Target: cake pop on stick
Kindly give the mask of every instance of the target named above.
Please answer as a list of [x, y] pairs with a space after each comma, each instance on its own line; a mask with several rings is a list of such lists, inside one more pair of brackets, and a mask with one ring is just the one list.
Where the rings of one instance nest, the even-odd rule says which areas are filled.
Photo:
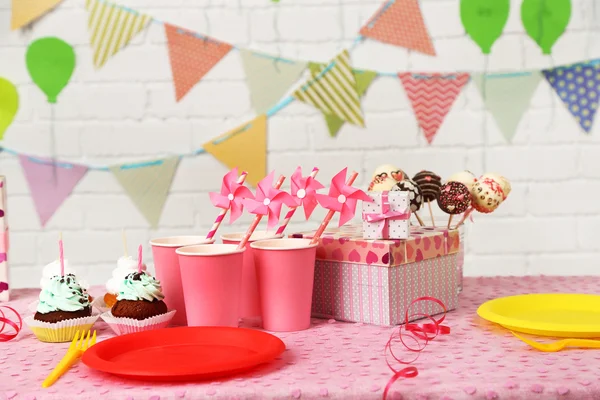
[[437, 199], [439, 195], [442, 185], [441, 181], [441, 177], [431, 171], [423, 170], [415, 175], [412, 180], [418, 185], [421, 191], [424, 201], [428, 202], [428, 206], [433, 226], [435, 227], [435, 223], [431, 205], [431, 202]]
[[450, 215], [448, 223], [448, 228], [449, 230], [454, 215], [466, 212], [471, 204], [471, 197], [470, 192], [466, 185], [459, 182], [452, 181], [445, 184], [441, 187], [440, 194], [438, 198], [438, 204], [441, 210]]
[[422, 220], [416, 212], [422, 207], [423, 203], [423, 197], [421, 193], [421, 190], [417, 184], [409, 178], [405, 178], [405, 179], [395, 185], [392, 189], [392, 191], [399, 191], [408, 192], [409, 196], [410, 205], [411, 211], [415, 216], [421, 226], [425, 226]]
[[471, 190], [473, 186], [477, 181], [477, 179], [475, 175], [471, 172], [467, 170], [460, 172], [454, 174], [447, 179], [447, 182], [458, 182], [463, 184], [470, 190]]
[[398, 183], [409, 176], [402, 170], [393, 165], [385, 164], [386, 165], [381, 165], [375, 169], [375, 171], [372, 176], [371, 182], [368, 188], [368, 191], [384, 191], [390, 189], [382, 189], [378, 190], [374, 188], [375, 185], [381, 183], [386, 180], [390, 179]]

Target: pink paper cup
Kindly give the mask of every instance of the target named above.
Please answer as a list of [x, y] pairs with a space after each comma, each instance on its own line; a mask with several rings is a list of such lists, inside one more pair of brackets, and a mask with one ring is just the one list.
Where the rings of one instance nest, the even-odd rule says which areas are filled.
[[317, 244], [311, 244], [309, 239], [277, 239], [258, 241], [251, 244], [254, 254], [262, 316], [263, 328], [270, 331], [279, 332], [300, 331], [310, 327], [310, 323], [316, 250]]
[[[253, 249], [247, 245], [243, 258], [242, 279], [240, 305], [240, 318], [256, 318], [261, 316], [256, 274]], [[220, 235], [224, 244], [233, 244], [238, 245], [247, 232], [241, 232]], [[278, 235], [263, 231], [255, 231], [250, 238], [248, 244], [260, 240], [281, 238], [284, 235]]]
[[208, 241], [205, 236], [174, 236], [154, 239], [150, 241], [154, 260], [156, 277], [160, 280], [163, 292], [165, 296], [164, 300], [170, 310], [178, 310], [171, 322], [174, 325], [184, 326], [187, 325], [186, 313], [182, 285], [179, 262], [176, 250], [181, 247], [195, 245], [214, 243], [214, 238]]
[[188, 326], [224, 326], [237, 327], [239, 320], [239, 312], [244, 249], [237, 249], [236, 245], [228, 244], [204, 245], [183, 247], [176, 250], [179, 260], [187, 317]]

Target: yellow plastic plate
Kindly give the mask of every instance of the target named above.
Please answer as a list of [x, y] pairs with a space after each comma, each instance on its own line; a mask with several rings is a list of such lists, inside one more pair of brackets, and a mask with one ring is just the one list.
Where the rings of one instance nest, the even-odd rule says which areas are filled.
[[544, 336], [578, 338], [591, 338], [600, 337], [600, 296], [587, 294], [530, 294], [499, 298], [489, 301], [480, 306], [477, 312], [479, 316], [487, 320], [501, 325], [513, 331]]

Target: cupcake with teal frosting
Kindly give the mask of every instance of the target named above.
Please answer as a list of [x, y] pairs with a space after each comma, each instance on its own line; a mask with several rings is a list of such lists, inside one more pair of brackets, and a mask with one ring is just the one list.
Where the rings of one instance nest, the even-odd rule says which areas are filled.
[[78, 330], [86, 331], [90, 329], [99, 316], [92, 316], [92, 309], [89, 296], [79, 283], [74, 274], [67, 274], [63, 276], [57, 275], [50, 278], [41, 290], [35, 314], [24, 320], [39, 340], [46, 342], [67, 342], [72, 340]]
[[176, 311], [169, 311], [164, 301], [164, 295], [159, 281], [145, 271], [131, 273], [122, 280], [117, 297], [117, 301], [110, 311], [101, 316], [111, 327], [117, 335], [167, 327]]

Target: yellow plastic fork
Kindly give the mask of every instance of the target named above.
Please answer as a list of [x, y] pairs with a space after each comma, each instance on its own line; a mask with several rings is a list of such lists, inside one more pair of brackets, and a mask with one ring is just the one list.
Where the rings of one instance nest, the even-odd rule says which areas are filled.
[[546, 352], [557, 352], [562, 350], [567, 347], [582, 348], [600, 348], [600, 340], [578, 339], [565, 339], [557, 341], [550, 343], [540, 343], [523, 337], [519, 335], [514, 332], [510, 332], [517, 338], [534, 348], [541, 351]]
[[96, 343], [96, 331], [93, 332], [93, 335], [90, 340], [91, 331], [87, 331], [87, 338], [85, 332], [81, 332], [81, 338], [80, 335], [80, 331], [77, 331], [75, 336], [66, 354], [59, 363], [43, 382], [41, 387], [47, 388], [54, 384], [61, 376], [67, 372], [70, 367], [76, 363], [87, 349]]

